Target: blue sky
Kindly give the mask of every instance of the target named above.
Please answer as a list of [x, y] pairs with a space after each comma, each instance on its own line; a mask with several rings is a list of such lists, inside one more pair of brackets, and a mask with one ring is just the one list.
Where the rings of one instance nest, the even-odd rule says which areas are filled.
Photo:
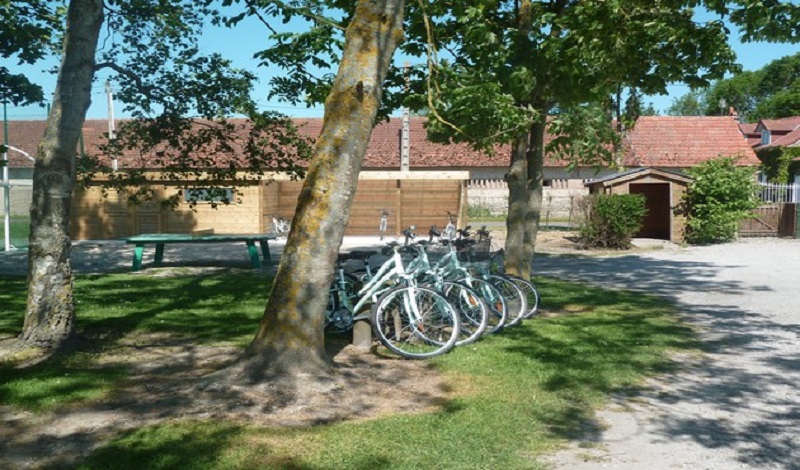
[[[275, 68], [257, 68], [257, 61], [252, 57], [266, 41], [268, 33], [265, 27], [251, 18], [234, 30], [210, 28], [201, 39], [201, 48], [206, 52], [218, 52], [232, 61], [238, 67], [255, 71], [261, 78], [254, 95], [262, 109], [277, 111], [295, 117], [318, 117], [322, 115], [322, 107], [311, 109], [267, 99], [269, 78], [282, 72]], [[738, 56], [738, 60], [745, 70], [756, 70], [776, 59], [800, 52], [800, 45], [765, 43], [754, 43], [742, 44], [735, 36], [731, 38], [731, 43]], [[19, 70], [31, 77], [45, 88], [45, 96], [50, 96], [55, 87], [55, 76], [43, 71], [57, 65], [57, 58], [52, 58], [50, 61], [32, 66], [18, 66], [12, 62], [0, 59], [0, 63], [5, 63], [12, 71]], [[100, 71], [92, 88], [92, 104], [87, 115], [90, 119], [102, 119], [107, 117], [107, 104], [104, 88], [105, 79], [110, 75], [108, 71]], [[653, 104], [660, 113], [664, 114], [674, 99], [688, 92], [689, 88], [685, 85], [677, 84], [668, 88], [669, 95], [644, 97], [644, 102]], [[45, 119], [45, 109], [38, 107], [15, 108], [8, 106], [8, 119]], [[115, 106], [116, 117], [124, 117], [121, 111], [121, 104], [117, 102]]]

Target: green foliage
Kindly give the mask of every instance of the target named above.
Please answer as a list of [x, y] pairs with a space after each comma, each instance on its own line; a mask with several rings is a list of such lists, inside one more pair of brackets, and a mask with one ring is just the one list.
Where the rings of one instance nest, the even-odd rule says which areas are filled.
[[10, 219], [10, 237], [13, 244], [19, 248], [28, 244], [28, 239], [30, 232], [30, 220], [29, 216], [12, 216]]
[[[230, 61], [216, 54], [203, 55], [197, 40], [207, 23], [233, 23], [209, 2], [143, 0], [135, 2], [114, 2], [116, 7], [107, 12], [107, 27], [116, 32], [98, 55], [98, 69], [109, 69], [112, 81], [119, 86], [116, 96], [134, 119], [121, 122], [113, 138], [100, 147], [101, 155], [81, 155], [77, 166], [81, 184], [101, 186], [105, 192], [116, 190], [125, 193], [133, 204], [154, 199], [161, 186], [178, 182], [177, 188], [185, 191], [194, 187], [238, 192], [241, 187], [256, 184], [273, 172], [283, 172], [294, 178], [303, 177], [303, 168], [311, 150], [311, 142], [302, 136], [289, 117], [271, 112], [259, 112], [251, 96], [256, 78], [252, 72], [233, 68]], [[138, 156], [138, 162], [128, 160], [121, 171], [114, 171], [109, 156]], [[183, 196], [179, 194], [160, 203], [174, 207]], [[230, 120], [227, 116], [244, 116], [244, 123]], [[222, 199], [219, 204], [229, 204], [235, 200]]]
[[[800, 114], [800, 53], [774, 60], [759, 70], [739, 72], [729, 78], [717, 81], [710, 87], [700, 90], [695, 90], [674, 100], [669, 114], [676, 115], [727, 115], [729, 107], [733, 107], [743, 119], [752, 123], [759, 119], [788, 117]], [[720, 109], [721, 100], [726, 104]]]
[[759, 103], [753, 115], [753, 118], [780, 118], [800, 115], [800, 73], [796, 80], [790, 85], [776, 92], [770, 97], [763, 102]]
[[497, 214], [493, 212], [489, 206], [481, 204], [470, 204], [468, 207], [468, 217], [472, 220], [504, 220], [506, 216], [503, 214]]
[[706, 107], [706, 100], [705, 93], [701, 90], [693, 90], [682, 96], [674, 98], [667, 113], [672, 116], [700, 116], [705, 115]]
[[693, 178], [685, 195], [684, 201], [687, 211], [687, 221], [686, 242], [693, 244], [710, 244], [730, 241], [735, 238], [739, 220], [749, 216], [751, 211], [760, 205], [756, 195], [756, 185], [753, 168], [736, 166], [736, 157], [721, 157], [710, 160], [688, 170], [687, 174]]
[[593, 247], [623, 249], [630, 249], [633, 235], [641, 228], [642, 222], [647, 212], [645, 205], [646, 201], [644, 196], [639, 194], [601, 194], [590, 196], [584, 199], [582, 208], [583, 218], [579, 228], [582, 246]]
[[[312, 141], [303, 136], [290, 118], [270, 112], [254, 113], [242, 123], [226, 119], [192, 119], [172, 114], [159, 116], [154, 119], [141, 119], [128, 121], [121, 124], [117, 133], [117, 138], [100, 148], [109, 156], [138, 151], [145, 165], [126, 169], [122, 171], [114, 171], [106, 161], [88, 154], [79, 159], [79, 172], [83, 186], [100, 185], [106, 192], [113, 189], [124, 192], [130, 202], [135, 204], [156, 199], [160, 185], [169, 185], [184, 192], [193, 188], [204, 188], [224, 195], [229, 187], [237, 193], [240, 188], [266, 180], [271, 172], [283, 172], [294, 179], [304, 177], [304, 166], [311, 155]], [[182, 200], [182, 194], [178, 193], [160, 203], [174, 207]], [[223, 198], [217, 203], [228, 204], [236, 201]], [[159, 173], [148, 172], [153, 168], [159, 168]], [[196, 201], [188, 199], [191, 207]]]
[[763, 149], [759, 149], [755, 152], [762, 163], [762, 170], [770, 182], [781, 183], [790, 183], [793, 181], [794, 171], [798, 165], [793, 161], [800, 157], [800, 148], [796, 147], [768, 147]]
[[550, 141], [546, 148], [549, 155], [568, 162], [567, 169], [571, 171], [578, 165], [594, 165], [606, 167], [615, 165], [615, 155], [621, 144], [621, 136], [611, 124], [608, 114], [602, 107], [593, 105], [567, 109], [551, 118], [549, 122], [549, 132], [556, 137]]
[[[24, 2], [0, 1], [0, 15], [3, 19], [3, 26], [0, 30], [0, 57], [5, 58], [15, 57], [20, 63], [32, 64], [55, 51], [54, 41], [60, 30], [64, 12], [63, 8], [55, 6], [50, 2], [39, 0], [29, 0]], [[44, 96], [43, 89], [38, 85], [33, 83], [23, 74], [14, 73], [4, 66], [0, 66], [0, 100], [17, 105], [24, 105], [43, 102]]]

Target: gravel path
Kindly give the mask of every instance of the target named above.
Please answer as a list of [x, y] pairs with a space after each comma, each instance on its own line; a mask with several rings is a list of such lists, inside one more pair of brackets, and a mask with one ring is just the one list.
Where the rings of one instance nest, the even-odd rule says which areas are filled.
[[537, 255], [534, 268], [538, 274], [588, 282], [606, 287], [637, 289], [665, 296], [676, 301], [686, 321], [697, 326], [700, 336], [711, 352], [701, 358], [686, 358], [687, 366], [682, 372], [653, 380], [641, 394], [633, 399], [618, 398], [609, 408], [598, 414], [598, 422], [588, 428], [599, 430], [549, 459], [555, 469], [800, 469], [800, 261], [800, 240], [746, 239], [734, 243], [709, 247], [675, 248], [644, 254], [602, 258], [549, 255]]

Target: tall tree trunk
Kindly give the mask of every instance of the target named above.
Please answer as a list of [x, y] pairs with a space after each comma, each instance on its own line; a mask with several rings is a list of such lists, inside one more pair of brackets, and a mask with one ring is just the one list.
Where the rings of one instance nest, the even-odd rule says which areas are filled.
[[232, 374], [253, 382], [279, 376], [324, 375], [328, 373], [329, 363], [324, 348], [324, 312], [336, 259], [349, 217], [351, 203], [357, 186], [358, 177], [381, 100], [382, 86], [395, 49], [403, 39], [402, 27], [404, 0], [359, 0], [354, 16], [347, 30], [345, 45], [337, 76], [325, 104], [323, 126], [298, 203], [297, 210], [272, 290], [255, 338], [240, 360], [221, 375]]
[[508, 273], [518, 275], [526, 279], [530, 277], [542, 204], [543, 178], [544, 136], [546, 117], [543, 113], [541, 119], [531, 126], [530, 133], [526, 135], [520, 135], [513, 143], [510, 169], [506, 177], [509, 188], [509, 208], [508, 212], [505, 268]]
[[[531, 126], [529, 132], [520, 135], [513, 141], [510, 167], [506, 177], [509, 188], [509, 203], [507, 227], [505, 270], [509, 273], [528, 279], [530, 275], [542, 203], [543, 141], [547, 110], [545, 105], [535, 108], [541, 110], [538, 121]], [[516, 42], [515, 61], [520, 66], [526, 63], [533, 48], [529, 35], [532, 24], [532, 0], [519, 0], [517, 14], [518, 36]], [[521, 105], [527, 104], [527, 99], [518, 98]]]
[[72, 0], [69, 5], [62, 57], [53, 103], [48, 119], [44, 137], [37, 150], [33, 181], [33, 196], [31, 211], [29, 247], [28, 294], [25, 319], [20, 339], [21, 345], [54, 349], [64, 346], [73, 334], [75, 319], [71, 266], [69, 257], [71, 245], [69, 227], [71, 196], [75, 179], [75, 155], [81, 131], [91, 99], [91, 87], [95, 69], [95, 55], [100, 29], [104, 19], [102, 0]]

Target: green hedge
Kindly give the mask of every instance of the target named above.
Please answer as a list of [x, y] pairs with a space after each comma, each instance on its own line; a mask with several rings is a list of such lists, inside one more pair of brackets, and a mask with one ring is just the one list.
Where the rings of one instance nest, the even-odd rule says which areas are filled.
[[739, 221], [750, 216], [752, 210], [759, 206], [759, 202], [756, 196], [756, 185], [753, 168], [736, 166], [736, 157], [723, 157], [707, 161], [688, 170], [687, 174], [693, 178], [684, 197], [684, 201], [687, 211], [686, 242], [699, 245], [728, 242], [735, 238]]
[[633, 235], [640, 230], [644, 218], [647, 212], [645, 205], [646, 201], [644, 195], [634, 194], [616, 194], [608, 195], [603, 194], [590, 196], [584, 200], [582, 209], [583, 219], [580, 228], [581, 242], [584, 247], [591, 247], [625, 249], [630, 249]]

